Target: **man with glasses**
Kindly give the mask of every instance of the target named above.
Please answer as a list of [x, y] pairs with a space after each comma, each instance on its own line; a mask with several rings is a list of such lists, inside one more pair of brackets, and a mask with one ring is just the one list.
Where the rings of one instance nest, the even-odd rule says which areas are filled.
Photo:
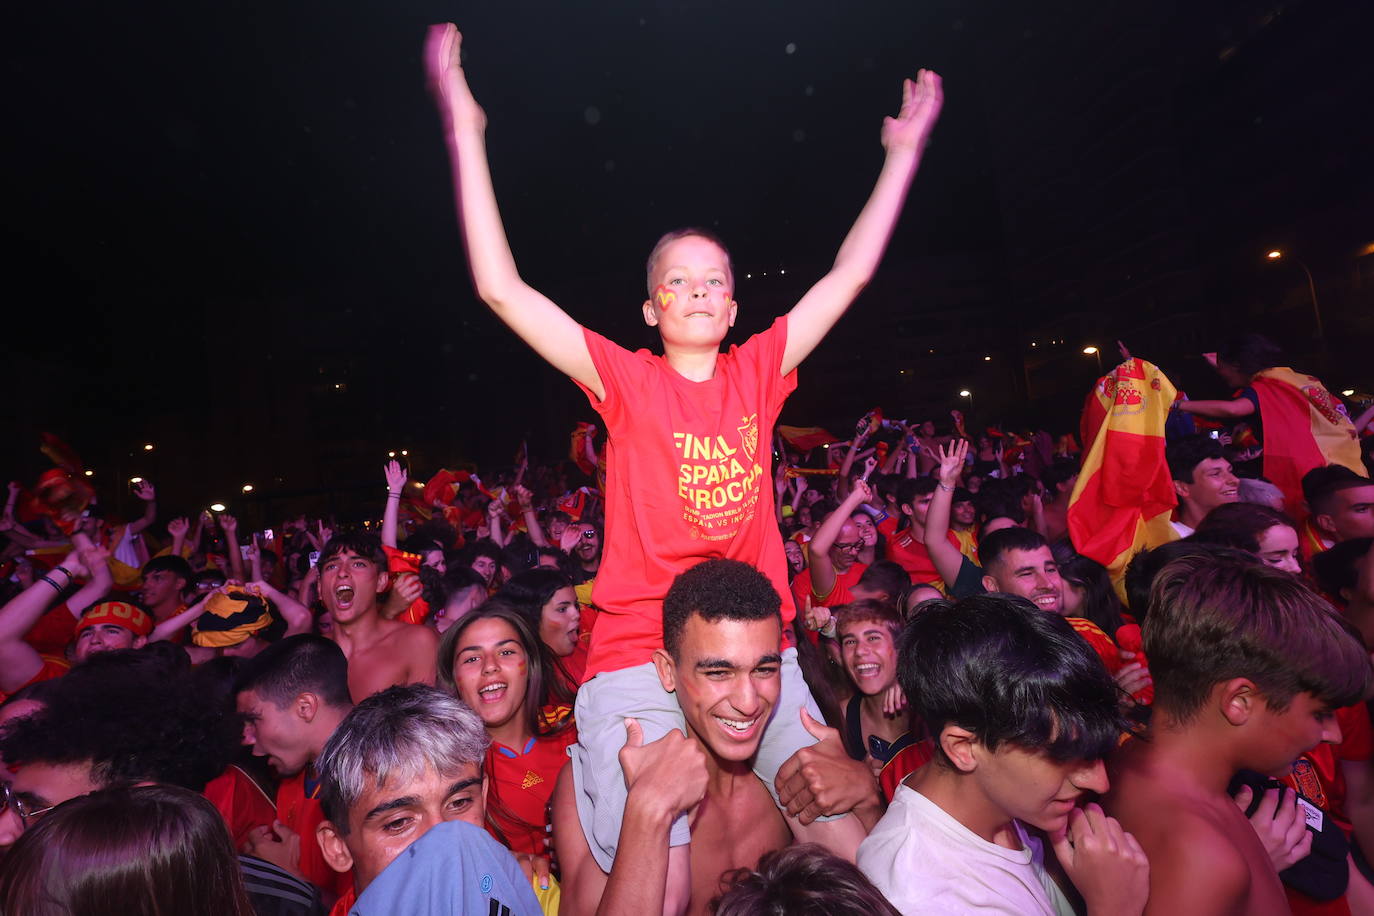
[[[0, 715], [0, 758], [9, 768], [0, 772], [0, 856], [46, 814], [69, 800], [105, 789], [161, 784], [201, 791], [223, 768], [238, 735], [237, 723], [196, 692], [205, 683], [190, 673], [184, 655], [146, 650], [103, 653], [65, 676], [6, 704]], [[239, 856], [246, 888], [258, 916], [322, 916], [324, 911], [317, 893], [299, 872], [299, 849], [292, 849], [270, 861], [248, 853]]]
[[867, 483], [856, 479], [849, 495], [839, 507], [827, 516], [810, 542], [811, 565], [792, 580], [792, 592], [798, 608], [803, 610], [807, 605], [831, 607], [852, 600], [851, 590], [856, 586], [867, 566], [858, 559], [864, 546], [859, 529], [851, 517], [860, 504], [873, 496]]
[[15, 775], [13, 783], [0, 786], [0, 802], [4, 803], [0, 811], [0, 850], [8, 850], [34, 821], [68, 799], [91, 793], [105, 787], [92, 779], [92, 766], [88, 763], [50, 763], [40, 762], [25, 763]]

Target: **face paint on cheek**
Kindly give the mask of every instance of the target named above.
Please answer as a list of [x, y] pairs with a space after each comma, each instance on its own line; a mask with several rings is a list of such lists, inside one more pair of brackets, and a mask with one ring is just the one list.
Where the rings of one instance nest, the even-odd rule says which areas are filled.
[[670, 306], [676, 302], [676, 293], [665, 286], [661, 284], [655, 288], [653, 296], [653, 302], [660, 310], [664, 312], [668, 311]]

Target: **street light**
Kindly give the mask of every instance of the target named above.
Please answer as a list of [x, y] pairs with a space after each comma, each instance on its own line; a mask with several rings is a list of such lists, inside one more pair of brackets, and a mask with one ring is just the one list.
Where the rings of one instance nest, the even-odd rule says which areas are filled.
[[960, 397], [968, 399], [969, 403], [969, 410], [972, 414], [973, 406], [973, 393], [967, 389], [963, 389], [958, 392]]
[[219, 502], [209, 505], [209, 509], [214, 512], [222, 513], [226, 510], [226, 506]]
[[1346, 389], [1341, 391], [1341, 395], [1344, 397], [1353, 397], [1355, 393], [1355, 389]]
[[91, 477], [94, 475], [94, 471], [89, 469], [84, 471], [84, 475], [87, 477]]
[[154, 445], [150, 443], [143, 445], [143, 451], [151, 451], [154, 449]]
[[254, 486], [251, 484], [245, 484], [242, 488], [242, 492], [246, 494], [254, 492]]
[[1099, 373], [1103, 372], [1103, 365], [1099, 348], [1095, 346], [1089, 345], [1082, 348], [1082, 353], [1086, 355], [1090, 355], [1095, 357], [1097, 362]]
[[131, 478], [130, 479], [130, 484], [138, 484], [142, 482], [143, 478], [136, 476]]
[[[1314, 315], [1316, 325], [1317, 337], [1325, 343], [1324, 330], [1312, 273], [1306, 264], [1298, 258], [1291, 258], [1303, 270], [1308, 280]], [[1277, 261], [1285, 258], [1286, 254], [1281, 250], [1275, 249], [1267, 252], [1266, 258], [1271, 261]]]

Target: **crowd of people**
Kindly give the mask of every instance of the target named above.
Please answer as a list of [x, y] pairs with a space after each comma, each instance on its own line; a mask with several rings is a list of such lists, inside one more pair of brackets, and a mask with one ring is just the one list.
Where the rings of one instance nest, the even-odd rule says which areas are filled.
[[[31, 489], [13, 483], [0, 525], [6, 573], [0, 610], [0, 914], [534, 914], [1291, 913], [1374, 913], [1374, 742], [1366, 699], [1374, 688], [1374, 424], [1283, 363], [1274, 345], [1248, 334], [1213, 354], [1236, 399], [1192, 402], [1157, 382], [1158, 369], [1131, 355], [1099, 382], [1077, 435], [967, 428], [963, 415], [906, 423], [869, 411], [846, 441], [791, 438], [774, 426], [801, 364], [876, 270], [941, 106], [939, 77], [922, 71], [883, 128], [884, 170], [829, 273], [767, 331], [721, 353], [736, 311], [729, 253], [709, 231], [668, 233], [649, 254], [644, 319], [662, 333], [663, 355], [627, 351], [582, 326], [519, 279], [485, 166], [484, 117], [467, 87], [452, 26], [433, 30], [427, 55], [448, 133], [470, 266], [479, 294], [524, 341], [583, 388], [606, 431], [579, 423], [566, 460], [523, 456], [514, 467], [437, 472], [424, 482], [395, 460], [380, 471], [376, 512], [364, 519], [290, 517], [251, 532], [226, 513], [162, 519], [153, 482], [140, 481], [138, 519], [107, 518], [77, 469], [58, 465]], [[1100, 536], [1116, 525], [1129, 549]]]

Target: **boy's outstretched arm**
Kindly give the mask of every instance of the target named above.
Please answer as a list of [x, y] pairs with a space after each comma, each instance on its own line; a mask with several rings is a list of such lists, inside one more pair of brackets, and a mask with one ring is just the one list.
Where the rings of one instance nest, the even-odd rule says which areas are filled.
[[873, 276], [899, 216], [927, 140], [939, 114], [942, 102], [941, 79], [936, 73], [921, 70], [915, 81], [904, 80], [902, 105], [898, 115], [884, 120], [881, 136], [887, 155], [873, 192], [841, 246], [831, 271], [811, 288], [789, 313], [786, 346], [781, 368], [784, 375], [799, 365], [816, 347]]
[[444, 120], [455, 184], [459, 218], [465, 241], [469, 264], [477, 293], [512, 330], [554, 367], [603, 397], [605, 392], [585, 342], [581, 326], [549, 299], [525, 283], [519, 276], [499, 214], [485, 151], [485, 115], [472, 95], [460, 62], [461, 35], [451, 23], [430, 26], [425, 52], [428, 75]]

